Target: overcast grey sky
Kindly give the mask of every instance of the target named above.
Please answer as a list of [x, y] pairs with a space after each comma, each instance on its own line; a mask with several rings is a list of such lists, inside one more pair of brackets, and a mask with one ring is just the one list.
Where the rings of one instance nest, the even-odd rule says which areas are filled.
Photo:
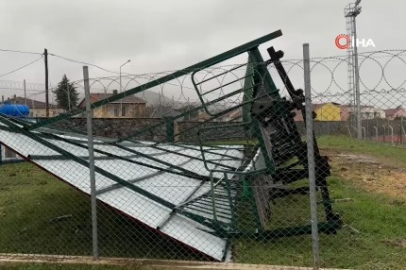
[[[120, 64], [131, 58], [130, 63], [123, 67], [123, 72], [140, 73], [179, 69], [279, 29], [283, 31], [283, 36], [263, 46], [264, 50], [269, 44], [285, 51], [285, 58], [300, 58], [302, 54], [302, 43], [310, 43], [312, 56], [345, 55], [344, 51], [338, 49], [334, 44], [335, 36], [346, 32], [343, 10], [350, 0], [292, 0], [288, 1], [258, 0], [206, 0], [202, 1], [182, 0], [68, 0], [0, 0], [0, 49], [8, 49], [42, 53], [45, 47], [51, 53], [82, 61], [96, 64], [118, 73]], [[372, 38], [377, 48], [360, 48], [361, 52], [367, 50], [406, 49], [406, 36], [403, 32], [406, 18], [401, 12], [406, 9], [406, 2], [401, 0], [390, 0], [385, 2], [376, 0], [363, 0], [361, 4], [363, 9], [357, 20], [359, 38]], [[50, 82], [56, 84], [65, 72], [71, 80], [82, 79], [82, 64], [72, 63], [50, 56]], [[44, 83], [43, 60], [10, 75], [0, 77], [0, 80], [12, 80]], [[0, 52], [0, 75], [12, 70], [40, 57], [34, 55]], [[90, 72], [91, 77], [114, 75], [92, 68]]]

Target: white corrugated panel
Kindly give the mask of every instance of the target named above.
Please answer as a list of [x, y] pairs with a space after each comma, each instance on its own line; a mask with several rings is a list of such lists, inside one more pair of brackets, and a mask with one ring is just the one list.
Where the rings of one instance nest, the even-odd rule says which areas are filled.
[[[175, 205], [183, 204], [187, 199], [194, 199], [210, 191], [210, 182], [202, 184], [201, 180], [173, 174], [115, 158], [107, 157], [100, 153], [95, 153], [95, 166], [108, 172], [134, 185]], [[75, 161], [67, 159], [63, 159], [61, 154], [45, 146], [36, 140], [17, 132], [0, 129], [0, 141], [27, 159], [31, 155], [31, 161], [87, 194], [90, 193], [89, 169]], [[155, 229], [171, 216], [171, 209], [126, 187], [119, 185], [111, 179], [96, 172], [97, 198], [109, 205]], [[161, 229], [163, 233], [217, 260], [222, 260], [223, 256], [230, 259], [226, 246], [226, 240], [209, 233], [210, 228], [179, 214], [175, 214]], [[209, 172], [205, 167], [203, 161], [152, 148], [147, 141], [142, 145], [133, 144], [128, 151], [113, 145], [97, 144], [103, 142], [99, 140], [94, 146], [95, 150], [100, 150], [116, 156], [128, 158], [132, 160], [161, 168], [168, 169], [170, 164], [179, 166], [200, 175], [209, 176]], [[45, 139], [50, 143], [70, 153], [87, 161], [88, 155], [86, 140], [83, 136], [63, 135], [64, 139], [80, 141], [84, 148], [73, 144], [56, 139]], [[234, 167], [241, 166], [242, 153], [231, 146], [223, 150], [213, 150], [212, 153], [225, 154], [241, 159], [225, 159], [220, 163]], [[193, 149], [186, 149], [181, 146], [159, 145], [167, 150], [202, 159], [202, 155], [198, 146]], [[209, 160], [220, 159], [216, 154], [206, 154], [205, 158]], [[201, 213], [197, 210], [190, 210], [190, 213], [195, 213], [201, 216], [210, 218], [210, 215]], [[214, 177], [223, 177], [223, 173], [215, 172]], [[163, 164], [159, 161], [168, 162], [169, 164]], [[138, 156], [134, 151], [143, 154]], [[51, 159], [55, 156], [60, 158]], [[214, 164], [209, 167], [215, 168]], [[131, 144], [124, 141], [126, 145]], [[152, 161], [149, 157], [156, 159]], [[34, 135], [39, 133], [33, 132]]]

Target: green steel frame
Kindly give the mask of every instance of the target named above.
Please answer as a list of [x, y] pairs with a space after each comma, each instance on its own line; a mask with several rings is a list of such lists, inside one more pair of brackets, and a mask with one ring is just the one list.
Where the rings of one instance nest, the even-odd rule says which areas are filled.
[[[268, 231], [260, 225], [258, 212], [254, 200], [252, 206], [257, 218], [256, 227], [248, 230], [240, 228], [236, 211], [237, 201], [243, 190], [246, 197], [251, 197], [253, 193], [249, 183], [252, 176], [257, 175], [265, 175], [274, 176], [279, 169], [272, 157], [272, 150], [269, 145], [269, 137], [265, 136], [263, 124], [260, 116], [262, 112], [255, 107], [258, 101], [269, 99], [273, 100], [271, 108], [267, 108], [276, 117], [285, 117], [290, 114], [290, 109], [285, 104], [267, 68], [268, 62], [263, 59], [258, 48], [261, 44], [283, 35], [279, 30], [194, 65], [105, 99], [96, 102], [91, 105], [92, 110], [111, 102], [119, 100], [126, 96], [136, 94], [184, 75], [191, 74], [191, 78], [201, 102], [201, 106], [173, 117], [168, 117], [156, 124], [119, 139], [105, 141], [106, 145], [115, 146], [132, 154], [140, 156], [161, 165], [156, 166], [96, 149], [94, 151], [107, 157], [133, 163], [167, 173], [189, 177], [202, 182], [191, 195], [181, 205], [175, 205], [143, 189], [138, 186], [96, 166], [94, 171], [114, 181], [116, 185], [125, 187], [146, 197], [159, 204], [172, 209], [172, 213], [158, 228], [163, 226], [177, 213], [185, 216], [214, 230], [214, 234], [229, 239], [254, 236], [258, 239], [267, 239], [284, 236], [305, 234], [310, 233], [310, 226], [304, 226]], [[222, 164], [220, 159], [236, 157], [216, 153], [215, 150], [229, 148], [215, 145], [208, 147], [201, 135], [209, 128], [203, 126], [224, 114], [242, 108], [242, 123], [224, 125], [225, 128], [232, 126], [241, 126], [245, 131], [245, 135], [252, 144], [240, 145], [242, 151], [260, 151], [265, 163], [265, 168], [244, 171], [244, 164], [237, 168]], [[247, 63], [233, 68], [247, 67], [244, 77], [237, 79], [245, 81], [243, 87], [211, 101], [206, 102], [203, 97], [204, 93], [199, 92], [198, 86], [212, 78], [199, 82], [195, 82], [195, 74], [199, 71], [244, 53], [248, 53]], [[10, 131], [20, 133], [57, 152], [61, 156], [52, 158], [64, 158], [74, 161], [83, 166], [88, 167], [90, 163], [84, 158], [76, 156], [48, 141], [47, 138], [59, 140], [87, 149], [86, 146], [76, 141], [66, 139], [51, 133], [53, 129], [46, 127], [75, 115], [85, 113], [80, 109], [76, 109], [66, 114], [54, 117], [47, 120], [32, 124], [0, 117], [0, 121], [8, 127], [0, 127]], [[166, 127], [166, 138], [148, 147], [170, 153], [175, 154], [204, 162], [206, 169], [210, 172], [209, 176], [196, 173], [190, 170], [163, 161], [151, 155], [147, 155], [126, 146], [125, 144], [137, 145], [136, 137], [149, 131], [163, 126]], [[180, 136], [183, 132], [174, 134], [174, 122], [186, 115], [204, 109], [211, 117], [207, 120], [190, 128], [198, 130], [202, 158], [166, 149], [159, 145], [163, 143], [175, 144], [181, 149], [197, 149], [193, 146], [176, 144], [176, 136]], [[218, 113], [212, 113], [208, 107], [239, 93], [243, 93], [243, 99], [241, 103]], [[341, 223], [335, 220], [319, 224], [320, 231], [332, 232], [341, 227]], [[192, 195], [205, 183], [210, 183], [211, 190], [193, 199]], [[219, 218], [227, 209], [231, 209], [231, 219], [227, 222], [219, 221]], [[188, 209], [194, 209], [214, 215], [212, 219], [188, 211]], [[219, 154], [219, 160], [211, 160], [206, 158], [207, 154]], [[221, 172], [224, 176], [220, 179], [212, 177], [214, 172]], [[225, 190], [228, 195], [221, 194], [220, 189]], [[43, 157], [35, 156], [36, 159], [52, 157]], [[208, 165], [215, 165], [214, 170]], [[207, 210], [206, 205], [210, 206], [211, 210]], [[224, 71], [229, 72], [234, 69]], [[215, 88], [210, 91], [218, 90]]]
[[[129, 95], [132, 95], [146, 90], [182, 76], [194, 71], [197, 70], [220, 63], [226, 60], [241, 54], [250, 50], [256, 48], [263, 43], [270, 41], [278, 37], [282, 36], [282, 32], [279, 30], [262, 37], [218, 55], [193, 65], [181, 70], [136, 87], [126, 91], [102, 100], [92, 103], [91, 110], [102, 106], [108, 103], [119, 100]], [[85, 113], [85, 111], [80, 109], [76, 109], [64, 115], [56, 116], [46, 121], [40, 122], [27, 128], [31, 130], [51, 124], [78, 114]]]

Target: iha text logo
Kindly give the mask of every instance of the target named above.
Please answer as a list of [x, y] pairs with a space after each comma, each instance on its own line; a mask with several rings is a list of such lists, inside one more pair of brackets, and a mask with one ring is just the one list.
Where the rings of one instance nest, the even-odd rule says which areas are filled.
[[355, 47], [353, 46], [362, 47], [375, 47], [375, 45], [372, 39], [356, 39], [356, 40], [352, 37], [348, 35], [342, 34], [341, 34], [337, 36], [335, 40], [335, 45], [340, 49], [349, 49]]

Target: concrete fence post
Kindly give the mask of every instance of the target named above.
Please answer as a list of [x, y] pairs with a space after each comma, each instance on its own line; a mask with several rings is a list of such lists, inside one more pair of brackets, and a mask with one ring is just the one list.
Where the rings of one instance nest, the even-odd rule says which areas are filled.
[[96, 187], [95, 169], [94, 160], [93, 138], [92, 117], [90, 94], [89, 75], [87, 66], [83, 66], [84, 85], [85, 91], [86, 108], [87, 124], [88, 145], [89, 157], [90, 186], [91, 190], [91, 211], [92, 233], [92, 238], [93, 258], [98, 258], [98, 243], [97, 212]]
[[305, 43], [307, 44], [303, 44], [304, 71], [305, 93], [305, 100], [306, 122], [306, 137], [307, 145], [309, 180], [310, 201], [311, 215], [312, 243], [313, 258], [314, 262], [313, 269], [319, 269], [320, 267], [319, 235], [318, 230], [317, 198], [316, 187], [315, 162], [314, 149], [314, 142], [313, 138], [314, 134], [313, 125], [313, 119], [312, 115], [313, 109], [311, 95], [311, 78], [310, 61], [309, 44]]

